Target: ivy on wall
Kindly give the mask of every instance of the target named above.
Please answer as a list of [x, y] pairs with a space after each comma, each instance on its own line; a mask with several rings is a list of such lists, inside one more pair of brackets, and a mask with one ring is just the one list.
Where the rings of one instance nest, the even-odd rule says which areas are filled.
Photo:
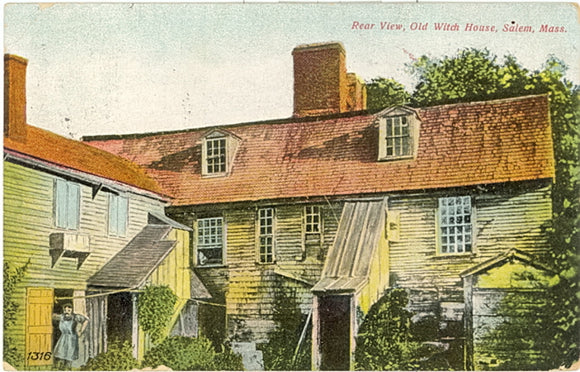
[[164, 333], [173, 314], [175, 305], [178, 299], [174, 292], [167, 286], [148, 285], [140, 295], [138, 303], [138, 314], [139, 322], [144, 332], [148, 334], [154, 343], [160, 342], [165, 337]]

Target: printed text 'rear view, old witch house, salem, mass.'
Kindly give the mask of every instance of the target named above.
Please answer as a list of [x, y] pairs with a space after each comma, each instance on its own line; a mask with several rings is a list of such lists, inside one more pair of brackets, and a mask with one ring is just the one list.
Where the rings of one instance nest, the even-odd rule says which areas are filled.
[[[82, 145], [95, 167], [104, 158], [111, 162], [110, 169], [126, 164], [125, 175], [136, 164], [145, 171], [136, 178], [152, 187], [84, 169], [72, 155], [54, 160], [58, 167], [29, 165], [45, 162], [16, 140], [7, 139], [8, 171], [34, 173], [45, 196], [38, 196], [50, 217], [53, 188], [63, 184], [81, 200], [86, 213], [76, 218], [74, 231], [38, 227], [36, 247], [46, 250], [45, 262], [34, 262], [34, 270], [55, 271], [54, 291], [48, 289], [47, 296], [67, 297], [129, 287], [136, 290], [156, 266], [189, 271], [180, 275], [184, 308], [191, 304], [190, 329], [200, 329], [246, 345], [265, 342], [274, 327], [276, 290], [291, 287], [304, 318], [311, 326], [312, 367], [316, 369], [350, 369], [361, 319], [390, 287], [406, 289], [414, 322], [429, 319], [436, 329], [432, 343], [442, 347], [462, 369], [487, 369], [506, 346], [483, 344], [480, 336], [498, 323], [494, 307], [507, 290], [535, 295], [526, 279], [532, 276], [548, 283], [552, 272], [537, 260], [549, 250], [544, 228], [551, 218], [551, 187], [555, 169], [547, 95], [539, 95], [419, 108], [397, 106], [370, 113], [366, 108], [365, 82], [346, 70], [345, 51], [341, 43], [299, 45], [294, 50], [294, 112], [291, 118], [166, 132], [84, 137]], [[146, 252], [171, 245], [171, 230], [190, 231], [190, 252], [181, 252], [176, 264], [163, 265], [161, 256], [150, 269], [137, 273], [131, 283], [122, 283], [124, 274], [114, 278], [108, 266], [119, 269], [134, 249]], [[107, 224], [96, 217], [106, 214], [107, 204], [129, 194], [129, 223], [122, 236], [105, 235]], [[31, 280], [24, 296], [36, 296], [35, 288], [45, 284]], [[88, 311], [98, 305], [101, 297], [84, 298]], [[131, 293], [109, 295], [109, 302], [125, 296], [130, 304]], [[137, 248], [138, 235], [148, 236]], [[68, 284], [56, 283], [61, 276]]]

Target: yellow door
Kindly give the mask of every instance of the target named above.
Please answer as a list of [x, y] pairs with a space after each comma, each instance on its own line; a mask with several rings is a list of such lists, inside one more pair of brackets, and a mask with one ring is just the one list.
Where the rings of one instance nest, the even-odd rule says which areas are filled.
[[52, 352], [52, 337], [53, 331], [52, 320], [52, 316], [54, 300], [54, 291], [50, 288], [27, 288], [26, 319], [26, 352], [25, 357], [28, 366], [36, 366], [51, 365], [53, 361]]

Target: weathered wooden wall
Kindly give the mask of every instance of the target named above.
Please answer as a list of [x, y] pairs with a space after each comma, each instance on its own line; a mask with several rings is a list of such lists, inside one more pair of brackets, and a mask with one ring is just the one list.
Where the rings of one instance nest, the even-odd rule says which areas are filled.
[[[215, 299], [223, 299], [227, 308], [228, 328], [231, 336], [245, 334], [244, 338], [250, 337], [254, 340], [264, 340], [268, 331], [273, 328], [272, 315], [273, 293], [277, 279], [282, 278], [290, 285], [296, 288], [299, 303], [304, 314], [310, 311], [312, 299], [310, 289], [319, 278], [326, 253], [333, 242], [338, 223], [336, 216], [340, 216], [342, 206], [340, 203], [331, 205], [323, 203], [312, 204], [320, 206], [323, 223], [320, 244], [311, 243], [305, 244], [303, 240], [302, 221], [304, 203], [282, 205], [275, 205], [275, 252], [276, 262], [272, 264], [264, 264], [257, 262], [256, 221], [257, 207], [245, 205], [230, 206], [222, 210], [214, 209], [213, 216], [223, 216], [227, 243], [224, 267], [197, 267], [195, 271], [202, 280]], [[167, 214], [187, 225], [196, 228], [195, 215], [201, 213], [205, 216], [208, 212], [201, 209], [197, 211], [193, 209], [184, 213], [170, 208]]]
[[490, 192], [471, 190], [456, 190], [457, 195], [472, 195], [474, 251], [468, 254], [446, 255], [436, 253], [438, 236], [436, 222], [438, 199], [444, 193], [393, 197], [389, 198], [389, 209], [400, 211], [400, 242], [390, 242], [390, 268], [392, 283], [411, 290], [411, 299], [412, 309], [420, 312], [431, 313], [439, 311], [439, 302], [463, 303], [462, 281], [458, 273], [512, 248], [517, 248], [528, 253], [539, 254], [548, 250], [547, 238], [541, 227], [548, 225], [551, 218], [550, 186], [546, 183], [534, 182], [511, 187], [498, 188]]
[[[9, 328], [6, 335], [13, 338], [17, 347], [24, 352], [25, 335], [26, 287], [42, 287], [81, 290], [86, 290], [86, 280], [98, 270], [115, 254], [127, 244], [147, 223], [147, 214], [151, 211], [163, 213], [164, 206], [160, 201], [134, 194], [128, 194], [129, 200], [128, 227], [126, 237], [114, 237], [108, 235], [108, 192], [100, 191], [93, 200], [92, 188], [86, 185], [81, 185], [80, 229], [74, 231], [55, 228], [53, 215], [54, 185], [55, 176], [50, 174], [9, 162], [4, 162], [4, 260], [15, 267], [21, 266], [30, 260], [26, 276], [14, 294], [20, 304], [15, 325]], [[49, 235], [56, 232], [68, 232], [90, 236], [90, 254], [78, 270], [77, 259], [61, 257], [52, 268], [52, 261], [49, 251]]]

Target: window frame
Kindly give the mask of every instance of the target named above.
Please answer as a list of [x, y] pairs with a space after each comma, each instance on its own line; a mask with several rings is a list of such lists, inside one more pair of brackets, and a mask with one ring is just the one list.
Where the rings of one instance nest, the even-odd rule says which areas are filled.
[[[420, 120], [415, 111], [406, 107], [395, 107], [384, 111], [378, 115], [378, 129], [379, 133], [378, 140], [378, 161], [392, 161], [410, 159], [415, 159], [418, 149], [418, 138], [420, 130]], [[399, 120], [399, 125], [394, 122]], [[402, 151], [406, 148], [406, 152]]]
[[[129, 224], [129, 199], [127, 196], [113, 193], [109, 193], [108, 218], [108, 232], [110, 236], [123, 237], [127, 236], [127, 232]], [[113, 214], [115, 211], [115, 219], [116, 223], [113, 227]], [[124, 217], [121, 213], [121, 208], [125, 209], [124, 210]], [[118, 204], [122, 201], [124, 201], [124, 205]], [[118, 218], [121, 216], [123, 221]]]
[[[472, 196], [466, 195], [443, 196], [437, 199], [436, 219], [437, 239], [437, 255], [445, 257], [454, 256], [461, 256], [476, 254], [475, 223], [476, 211], [474, 205]], [[443, 250], [445, 246], [450, 246], [451, 242], [451, 238], [453, 238], [454, 250], [452, 253], [446, 247], [444, 252]], [[453, 198], [453, 203], [454, 213], [449, 213], [448, 207], [451, 207], [448, 202]], [[469, 200], [469, 215], [466, 214], [464, 201]], [[462, 251], [458, 252], [458, 237], [461, 237]], [[454, 217], [453, 225], [444, 219]], [[461, 207], [463, 211], [460, 216], [457, 213], [457, 207]], [[457, 223], [457, 217], [461, 217], [463, 222]], [[461, 227], [461, 235], [458, 235], [456, 230]], [[461, 205], [457, 205], [456, 202], [459, 198], [461, 201]], [[467, 215], [469, 218], [469, 222], [464, 222]], [[445, 228], [449, 229], [446, 235], [443, 230]], [[443, 213], [442, 207], [446, 207], [446, 213]], [[447, 201], [447, 205], [442, 205], [443, 200]], [[470, 244], [470, 249], [466, 250], [467, 244]], [[449, 234], [453, 228], [453, 236]], [[446, 237], [448, 242], [443, 242]], [[468, 227], [469, 233], [465, 232]]]
[[[55, 178], [54, 183], [53, 212], [53, 217], [54, 225], [56, 228], [75, 231], [80, 229], [81, 207], [81, 202], [82, 196], [81, 189], [81, 185], [77, 182], [72, 181], [60, 178]], [[71, 202], [71, 196], [74, 195], [74, 196]], [[74, 220], [70, 219], [74, 216]], [[64, 195], [61, 193], [64, 191]]]
[[[308, 205], [304, 206], [303, 213], [303, 234], [306, 238], [307, 235], [322, 235], [322, 208], [318, 205]], [[319, 231], [308, 231], [308, 226], [313, 226], [317, 225]], [[309, 216], [317, 217], [319, 221], [315, 222], [309, 221]], [[316, 208], [317, 212], [313, 213], [307, 210], [311, 208], [312, 209]]]
[[[223, 216], [212, 216], [210, 217], [205, 217], [197, 218], [195, 225], [195, 230], [196, 234], [194, 242], [195, 242], [195, 267], [218, 267], [226, 265], [226, 253], [225, 249], [226, 245], [226, 224]], [[210, 222], [212, 221], [220, 221], [219, 230], [222, 232], [218, 235], [221, 241], [212, 243], [200, 243], [201, 231], [211, 231], [212, 227], [218, 229], [218, 225], [214, 226], [209, 225], [200, 227], [200, 222]], [[200, 259], [200, 251], [209, 250], [221, 250], [221, 258], [220, 262], [216, 262], [202, 263]], [[211, 234], [209, 238], [211, 241]]]
[[[205, 174], [209, 176], [214, 175], [221, 175], [226, 173], [228, 168], [228, 143], [226, 136], [215, 137], [205, 138], [204, 143], [205, 143], [204, 154], [204, 168]], [[209, 153], [211, 148], [212, 154]]]
[[[256, 259], [258, 263], [262, 265], [273, 264], [276, 262], [276, 212], [274, 207], [262, 207], [257, 209], [256, 216]], [[261, 222], [265, 219], [270, 219], [270, 224], [263, 226]], [[268, 210], [272, 213], [268, 216], [262, 216], [262, 212], [267, 212]], [[263, 244], [263, 239], [270, 239], [270, 244]], [[263, 228], [266, 228], [266, 232], [263, 234]], [[266, 250], [269, 246], [270, 251]], [[265, 249], [263, 253], [263, 248]]]

